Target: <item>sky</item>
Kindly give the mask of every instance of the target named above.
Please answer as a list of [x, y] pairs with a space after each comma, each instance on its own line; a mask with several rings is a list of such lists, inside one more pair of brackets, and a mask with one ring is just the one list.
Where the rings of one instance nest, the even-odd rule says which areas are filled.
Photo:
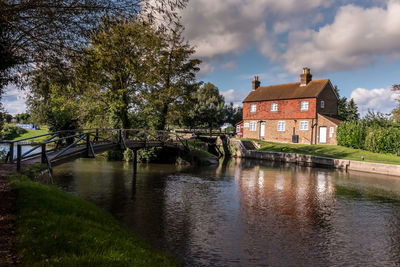
[[[363, 115], [369, 110], [386, 113], [390, 112], [396, 105], [397, 95], [390, 90], [391, 86], [400, 83], [400, 0], [214, 0], [191, 0], [181, 13], [186, 38], [196, 49], [195, 57], [202, 60], [201, 70], [198, 76], [201, 81], [214, 83], [225, 97], [225, 101], [240, 105], [251, 89], [251, 81], [256, 74], [260, 77], [261, 86], [285, 83], [298, 82], [302, 67], [310, 67], [314, 80], [329, 78], [333, 85], [337, 85], [341, 96], [354, 99]], [[25, 111], [25, 95], [13, 87], [9, 87], [3, 99], [3, 104], [9, 113], [15, 114]]]

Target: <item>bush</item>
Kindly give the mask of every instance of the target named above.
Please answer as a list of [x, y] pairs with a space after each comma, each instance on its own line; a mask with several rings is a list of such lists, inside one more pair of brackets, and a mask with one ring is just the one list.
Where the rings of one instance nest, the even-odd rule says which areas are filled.
[[344, 146], [348, 147], [361, 149], [364, 148], [365, 141], [366, 137], [366, 130], [367, 130], [365, 126], [362, 122], [356, 121], [348, 121], [340, 124], [337, 131], [337, 140], [338, 144]]
[[26, 130], [11, 124], [5, 124], [0, 134], [1, 139], [6, 140], [12, 140], [20, 135], [25, 133], [27, 132]]
[[131, 149], [127, 148], [123, 153], [123, 157], [124, 161], [130, 162], [131, 160], [132, 162], [133, 156], [133, 151]]
[[369, 127], [364, 146], [366, 150], [379, 153], [385, 153], [398, 154], [400, 147], [400, 133], [399, 129], [391, 127], [387, 128], [383, 127], [375, 126], [370, 128]]
[[122, 161], [124, 156], [121, 150], [111, 150], [106, 152], [106, 159], [109, 161]]
[[159, 157], [160, 151], [161, 150], [154, 147], [150, 148], [146, 148], [138, 150], [138, 162], [146, 163], [155, 162]]

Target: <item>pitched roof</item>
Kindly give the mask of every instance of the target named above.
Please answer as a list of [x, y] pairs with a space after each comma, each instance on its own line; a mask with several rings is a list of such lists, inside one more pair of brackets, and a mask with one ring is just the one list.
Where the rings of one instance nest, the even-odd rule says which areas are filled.
[[324, 80], [318, 80], [309, 82], [306, 86], [300, 86], [300, 82], [294, 83], [277, 85], [265, 86], [260, 87], [253, 91], [245, 98], [243, 102], [248, 102], [270, 100], [295, 99], [298, 98], [308, 98], [317, 97], [329, 82], [329, 78]]
[[343, 119], [342, 119], [338, 116], [328, 115], [330, 116], [323, 114], [319, 114], [319, 115], [324, 117], [333, 123], [337, 125], [339, 125], [342, 121], [343, 123]]

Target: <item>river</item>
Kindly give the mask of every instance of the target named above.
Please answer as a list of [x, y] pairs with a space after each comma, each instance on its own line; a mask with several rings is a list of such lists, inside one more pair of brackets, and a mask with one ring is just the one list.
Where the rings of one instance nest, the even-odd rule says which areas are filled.
[[232, 160], [213, 167], [181, 167], [173, 165], [149, 164], [139, 165], [136, 179], [132, 174], [132, 166], [128, 163], [88, 159], [82, 159], [54, 168], [55, 183], [65, 190], [90, 201], [110, 212], [154, 246], [173, 255], [187, 266], [340, 266], [346, 265], [361, 266], [398, 266], [400, 262], [400, 178], [358, 173], [347, 174], [334, 170], [284, 165], [252, 160]]

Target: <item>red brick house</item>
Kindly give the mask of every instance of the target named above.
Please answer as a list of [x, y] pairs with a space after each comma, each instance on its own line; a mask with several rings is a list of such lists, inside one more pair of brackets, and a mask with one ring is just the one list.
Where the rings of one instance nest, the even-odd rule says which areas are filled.
[[329, 79], [313, 81], [309, 68], [303, 68], [303, 72], [300, 76], [300, 82], [294, 83], [260, 87], [260, 82], [257, 75], [252, 82], [252, 92], [243, 100], [243, 137], [263, 139], [268, 141], [301, 143], [306, 144], [337, 144], [336, 139], [336, 130], [341, 121], [337, 116], [338, 110], [338, 98]]

